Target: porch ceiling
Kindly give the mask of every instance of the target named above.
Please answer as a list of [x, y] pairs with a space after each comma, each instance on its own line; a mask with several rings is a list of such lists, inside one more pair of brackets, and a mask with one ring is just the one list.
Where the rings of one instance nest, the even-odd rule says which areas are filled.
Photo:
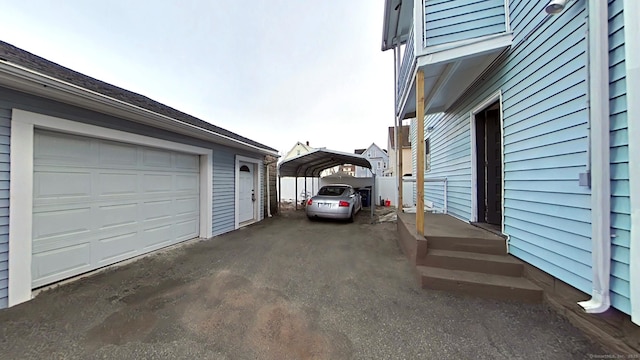
[[[471, 56], [434, 63], [429, 63], [430, 55], [424, 56], [418, 59], [417, 69], [423, 69], [425, 76], [424, 83], [425, 105], [425, 114], [431, 114], [446, 111], [476, 82], [482, 80], [480, 76], [502, 52], [505, 48], [499, 48], [491, 51]], [[415, 79], [413, 79], [411, 87], [400, 114], [402, 118], [410, 118], [415, 117], [416, 107], [416, 98]]]
[[366, 158], [360, 155], [341, 152], [325, 149], [317, 149], [313, 151], [281, 162], [278, 167], [280, 177], [302, 177], [304, 176], [315, 177], [319, 176], [322, 171], [339, 165], [350, 164], [371, 169], [373, 167]]

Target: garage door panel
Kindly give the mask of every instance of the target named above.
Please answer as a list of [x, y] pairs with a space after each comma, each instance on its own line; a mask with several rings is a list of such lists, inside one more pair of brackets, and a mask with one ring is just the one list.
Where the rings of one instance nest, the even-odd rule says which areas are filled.
[[148, 251], [169, 245], [176, 241], [172, 230], [172, 224], [167, 224], [169, 225], [151, 226], [145, 227], [143, 231], [143, 246], [145, 251]]
[[176, 182], [175, 189], [177, 191], [184, 191], [196, 193], [199, 187], [199, 178], [198, 174], [188, 174], [186, 175], [176, 175], [175, 184]]
[[53, 163], [61, 165], [93, 164], [96, 162], [93, 155], [95, 148], [91, 140], [75, 136], [56, 133], [48, 133], [44, 134], [36, 133], [34, 140], [34, 145], [35, 155], [34, 160], [36, 164], [47, 163]]
[[143, 166], [156, 167], [170, 169], [172, 168], [172, 152], [155, 149], [143, 148]]
[[123, 173], [103, 172], [98, 172], [98, 187], [97, 192], [100, 197], [115, 195], [136, 195], [138, 192], [138, 174], [134, 172]]
[[92, 185], [92, 174], [89, 172], [39, 172], [34, 175], [34, 189], [33, 196], [36, 201], [41, 199], [54, 198], [58, 200], [65, 198], [71, 199], [84, 198], [88, 199], [91, 195]]
[[[33, 251], [33, 286], [40, 286], [120, 261], [198, 236], [199, 232], [199, 156], [104, 140], [75, 137], [36, 130], [40, 143], [35, 147], [34, 182]], [[61, 148], [72, 142], [71, 148], [82, 149], [85, 153], [75, 158], [74, 152]]]
[[175, 212], [177, 216], [186, 215], [195, 216], [199, 209], [199, 199], [196, 197], [187, 198], [177, 199], [175, 203]]
[[123, 260], [137, 255], [139, 247], [138, 234], [137, 228], [132, 232], [124, 232], [120, 234], [112, 236], [100, 238], [94, 247], [96, 251], [93, 251], [94, 260], [100, 265], [108, 264]]
[[99, 206], [97, 209], [98, 218], [97, 225], [98, 229], [108, 229], [114, 227], [121, 227], [126, 225], [137, 226], [137, 220], [139, 204], [137, 203], [122, 204]]
[[99, 165], [104, 166], [111, 166], [109, 165], [132, 167], [136, 167], [138, 163], [138, 146], [119, 143], [101, 141], [99, 144]]
[[177, 222], [175, 227], [176, 233], [176, 238], [180, 241], [189, 239], [194, 237], [198, 232], [199, 225], [199, 221], [195, 219], [189, 219], [185, 221]]
[[171, 193], [173, 186], [173, 176], [170, 174], [143, 174], [142, 191], [144, 193], [156, 193], [158, 192]]
[[32, 286], [38, 286], [65, 278], [74, 274], [90, 270], [91, 268], [90, 258], [91, 254], [91, 249], [90, 242], [39, 253], [33, 255], [32, 268]]
[[164, 199], [166, 200], [144, 202], [142, 206], [143, 207], [142, 216], [142, 220], [146, 222], [170, 219], [173, 215], [174, 211], [173, 206], [173, 201], [170, 199]]
[[86, 206], [81, 208], [73, 207], [69, 208], [49, 206], [49, 211], [44, 211], [34, 212], [33, 217], [33, 236], [34, 242], [44, 239], [55, 237], [69, 237], [76, 234], [90, 232], [93, 215], [90, 207]]

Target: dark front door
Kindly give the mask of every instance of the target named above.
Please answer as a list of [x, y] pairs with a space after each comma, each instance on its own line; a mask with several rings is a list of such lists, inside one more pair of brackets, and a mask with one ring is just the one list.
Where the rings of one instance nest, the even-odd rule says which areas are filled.
[[500, 118], [500, 107], [499, 103], [495, 103], [476, 115], [477, 173], [477, 185], [478, 221], [495, 225], [501, 225], [502, 219], [502, 141]]

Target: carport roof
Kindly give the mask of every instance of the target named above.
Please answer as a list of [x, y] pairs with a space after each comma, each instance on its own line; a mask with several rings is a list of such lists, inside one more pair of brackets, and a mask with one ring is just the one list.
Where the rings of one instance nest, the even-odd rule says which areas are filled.
[[338, 165], [349, 164], [360, 166], [371, 169], [372, 167], [369, 161], [364, 157], [360, 155], [341, 152], [325, 149], [316, 149], [310, 152], [284, 161], [278, 165], [280, 177], [318, 177], [322, 171]]

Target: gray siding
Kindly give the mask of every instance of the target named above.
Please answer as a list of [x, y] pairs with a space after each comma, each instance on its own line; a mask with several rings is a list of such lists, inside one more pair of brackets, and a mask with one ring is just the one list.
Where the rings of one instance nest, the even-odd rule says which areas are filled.
[[213, 158], [213, 235], [215, 236], [235, 229], [235, 157], [233, 153], [228, 151], [215, 151]]
[[10, 177], [9, 168], [10, 142], [10, 126], [11, 110], [3, 107], [0, 99], [0, 308], [4, 308], [8, 306], [8, 244], [9, 222], [9, 181]]
[[213, 234], [219, 234], [235, 229], [235, 172], [235, 154], [262, 159], [262, 155], [218, 145], [206, 141], [153, 128], [114, 117], [0, 87], [0, 308], [7, 307], [8, 259], [8, 243], [9, 185], [9, 144], [11, 109], [15, 108], [84, 123], [128, 132], [141, 135], [213, 149], [214, 157], [214, 173]]
[[610, 86], [610, 130], [611, 192], [611, 225], [613, 234], [611, 252], [612, 256], [610, 285], [611, 289], [611, 299], [613, 306], [627, 313], [631, 311], [630, 301], [629, 272], [630, 252], [630, 211], [628, 153], [628, 145], [626, 91], [625, 44], [624, 33], [623, 4], [622, 0], [609, 1], [609, 48]]

